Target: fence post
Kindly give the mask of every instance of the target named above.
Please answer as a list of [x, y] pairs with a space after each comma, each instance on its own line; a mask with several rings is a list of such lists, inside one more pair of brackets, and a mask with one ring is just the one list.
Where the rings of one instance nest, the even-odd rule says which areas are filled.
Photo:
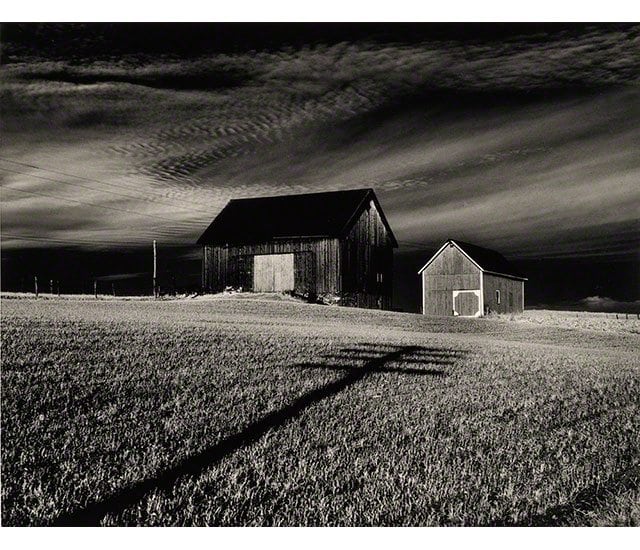
[[94, 298], [97, 299], [97, 280], [94, 280]]
[[60, 296], [60, 285], [59, 280], [56, 281], [57, 285], [57, 294], [59, 298]]

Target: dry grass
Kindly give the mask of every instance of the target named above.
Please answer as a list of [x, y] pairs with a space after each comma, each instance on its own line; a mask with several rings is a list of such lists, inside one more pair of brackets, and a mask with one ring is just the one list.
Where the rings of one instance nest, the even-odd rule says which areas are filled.
[[640, 334], [640, 319], [639, 314], [631, 313], [625, 314], [585, 312], [542, 310], [528, 310], [521, 314], [502, 314], [494, 317], [504, 320], [527, 323], [538, 325], [559, 327], [611, 333], [623, 333]]
[[640, 338], [632, 333], [494, 320], [448, 319], [231, 297], [226, 299], [157, 302], [16, 300], [2, 302], [2, 520], [5, 525], [73, 524], [162, 525], [552, 525], [633, 524], [638, 521], [638, 495], [640, 367], [635, 354]]

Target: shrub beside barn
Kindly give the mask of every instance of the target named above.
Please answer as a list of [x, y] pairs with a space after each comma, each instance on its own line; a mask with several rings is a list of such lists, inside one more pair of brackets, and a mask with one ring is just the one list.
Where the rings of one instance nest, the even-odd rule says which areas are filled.
[[460, 241], [447, 240], [420, 270], [422, 285], [422, 310], [424, 314], [431, 315], [480, 316], [490, 313], [516, 313], [524, 311], [524, 283], [526, 279], [498, 252]]
[[391, 309], [393, 266], [393, 250], [398, 244], [372, 188], [343, 191], [231, 200], [207, 228], [198, 241], [203, 247], [202, 282], [205, 292], [219, 292], [229, 287], [260, 292], [290, 292], [304, 296], [323, 296], [335, 299], [341, 305], [385, 309]]

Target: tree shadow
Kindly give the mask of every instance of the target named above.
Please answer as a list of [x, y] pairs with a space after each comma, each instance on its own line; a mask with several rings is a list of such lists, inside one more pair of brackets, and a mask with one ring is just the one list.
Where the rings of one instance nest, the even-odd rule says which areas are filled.
[[[323, 359], [331, 358], [346, 364], [319, 363], [294, 365], [290, 368], [319, 369], [344, 372], [343, 376], [322, 386], [304, 393], [287, 406], [269, 413], [240, 431], [224, 438], [216, 444], [186, 458], [155, 476], [142, 480], [122, 489], [103, 499], [89, 504], [83, 508], [60, 515], [49, 523], [56, 526], [97, 526], [107, 514], [118, 514], [135, 505], [152, 492], [168, 490], [184, 478], [196, 476], [236, 451], [253, 444], [269, 431], [280, 428], [300, 415], [305, 409], [330, 397], [374, 374], [390, 374], [441, 377], [447, 374], [441, 367], [454, 364], [465, 352], [415, 346], [388, 346], [376, 344], [363, 344], [361, 348], [341, 348], [338, 354], [326, 355]], [[410, 362], [414, 365], [423, 364], [425, 368], [412, 367], [408, 368], [387, 366], [395, 362]]]

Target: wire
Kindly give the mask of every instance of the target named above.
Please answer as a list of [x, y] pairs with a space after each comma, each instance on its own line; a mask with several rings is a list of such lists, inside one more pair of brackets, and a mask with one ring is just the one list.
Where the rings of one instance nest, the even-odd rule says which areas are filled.
[[48, 181], [60, 184], [74, 186], [97, 192], [124, 197], [135, 200], [148, 202], [156, 204], [160, 204], [187, 211], [203, 213], [204, 214], [210, 215], [210, 212], [171, 205], [152, 200], [147, 197], [137, 197], [117, 192], [99, 189], [72, 182], [66, 182], [45, 177], [0, 167], [0, 170], [13, 173]]
[[156, 215], [141, 213], [110, 206], [84, 202], [74, 199], [65, 198], [37, 192], [24, 190], [15, 188], [5, 185], [0, 187], [4, 190], [16, 191], [22, 193], [41, 196], [54, 199], [76, 203], [96, 208], [102, 208], [152, 218], [164, 220], [177, 224], [200, 224], [199, 222], [191, 221], [181, 221]]
[[[49, 242], [61, 244], [85, 244], [92, 245], [109, 244], [113, 245], [115, 241], [94, 241], [74, 240], [62, 239], [47, 237], [40, 237], [10, 234], [3, 232], [1, 236], [4, 240], [7, 236], [12, 239]], [[118, 245], [131, 246], [138, 246], [133, 243], [123, 243], [119, 242]]]
[[437, 248], [437, 246], [434, 246], [427, 243], [421, 243], [417, 242], [405, 241], [398, 240], [397, 242], [400, 244], [411, 247], [418, 248], [426, 250], [433, 250]]
[[[8, 159], [4, 157], [0, 157], [2, 161], [35, 169], [56, 174], [79, 179], [94, 183], [96, 183], [113, 187], [118, 187], [127, 190], [134, 191], [138, 191], [137, 189], [122, 184], [118, 184], [111, 182], [106, 182], [82, 176], [67, 173], [51, 169], [45, 168], [35, 165], [12, 160]], [[182, 202], [199, 206], [200, 203], [183, 199], [174, 199]], [[156, 196], [165, 199], [167, 198], [162, 195], [158, 195], [156, 192]], [[153, 191], [148, 190], [149, 194]]]
[[[75, 244], [98, 245], [102, 244], [109, 245], [128, 246], [137, 248], [142, 247], [144, 243], [128, 241], [129, 242], [124, 242], [120, 241], [116, 242], [112, 240], [108, 241], [92, 241], [76, 239], [66, 239], [50, 237], [41, 237], [22, 235], [18, 235], [2, 232], [0, 236], [4, 239], [6, 237], [12, 239], [38, 241], [49, 242], [60, 244]], [[195, 247], [199, 245], [184, 244], [183, 246]]]

